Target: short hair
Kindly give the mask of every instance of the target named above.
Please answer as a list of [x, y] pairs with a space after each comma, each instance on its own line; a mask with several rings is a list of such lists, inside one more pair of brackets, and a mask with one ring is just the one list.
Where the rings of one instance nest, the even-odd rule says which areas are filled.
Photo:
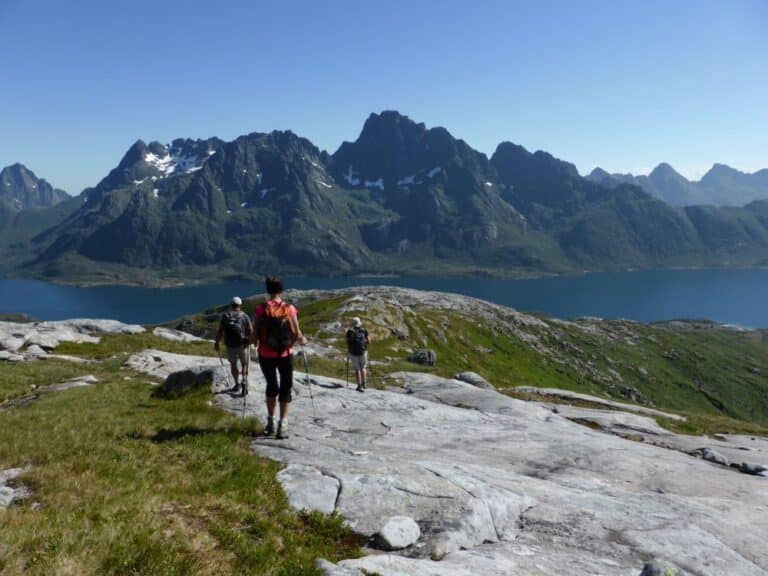
[[284, 289], [282, 277], [278, 275], [273, 276], [268, 276], [265, 282], [267, 294], [274, 295], [282, 293]]

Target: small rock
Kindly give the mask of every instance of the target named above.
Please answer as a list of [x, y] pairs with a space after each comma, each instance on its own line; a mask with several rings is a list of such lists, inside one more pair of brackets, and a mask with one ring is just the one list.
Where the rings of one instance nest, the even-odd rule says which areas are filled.
[[99, 382], [98, 378], [91, 374], [73, 378], [46, 388], [47, 391], [63, 391], [72, 388], [89, 386]]
[[468, 371], [466, 372], [458, 373], [453, 377], [457, 380], [465, 382], [470, 384], [478, 388], [494, 390], [496, 388], [484, 378], [475, 372]]
[[384, 526], [379, 532], [376, 537], [377, 543], [381, 548], [388, 550], [399, 550], [408, 547], [417, 541], [422, 534], [418, 525], [412, 518], [404, 516], [396, 516], [390, 518]]
[[730, 464], [729, 460], [725, 457], [719, 453], [709, 448], [705, 448], [702, 452], [702, 458], [707, 461], [711, 462], [725, 466], [729, 466]]
[[431, 366], [435, 366], [437, 361], [436, 353], [432, 350], [428, 349], [421, 349], [421, 350], [414, 351], [408, 359], [411, 362], [422, 365]]
[[641, 573], [640, 576], [685, 576], [683, 572], [678, 568], [666, 562], [655, 560], [645, 564]]

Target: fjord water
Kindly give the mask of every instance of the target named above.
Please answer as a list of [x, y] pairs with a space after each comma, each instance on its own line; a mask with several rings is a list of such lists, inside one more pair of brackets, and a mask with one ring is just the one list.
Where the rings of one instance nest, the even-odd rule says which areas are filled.
[[[528, 279], [444, 278], [432, 277], [368, 278], [344, 277], [335, 278], [303, 277], [285, 279], [287, 287], [298, 289], [328, 289], [364, 285], [393, 285], [418, 289], [452, 292], [469, 295], [524, 311], [541, 312], [558, 317], [595, 316], [606, 318], [623, 318], [646, 322], [682, 318], [704, 318], [745, 327], [768, 328], [768, 269], [711, 269], [707, 270], [663, 270], [599, 273], [571, 276]], [[235, 282], [167, 288], [147, 288], [120, 286], [77, 287], [57, 285], [33, 280], [0, 279], [0, 313], [24, 313], [37, 319], [52, 320], [79, 317], [106, 317], [134, 323], [159, 323], [225, 303], [234, 295], [254, 295], [264, 291], [260, 282]]]

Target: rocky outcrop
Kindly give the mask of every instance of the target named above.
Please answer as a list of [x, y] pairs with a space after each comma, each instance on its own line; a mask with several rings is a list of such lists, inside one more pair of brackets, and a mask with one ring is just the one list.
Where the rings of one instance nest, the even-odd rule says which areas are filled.
[[30, 493], [29, 489], [17, 481], [18, 477], [30, 471], [31, 467], [24, 467], [12, 468], [4, 470], [0, 470], [0, 512], [15, 502], [29, 497]]
[[[311, 376], [315, 415], [306, 390], [306, 374], [296, 373], [296, 387], [302, 392], [292, 407], [292, 436], [285, 441], [257, 437], [253, 442], [253, 451], [287, 465], [280, 479], [293, 506], [329, 510], [331, 500], [355, 532], [373, 538], [392, 517], [412, 517], [421, 533], [405, 555], [396, 552], [378, 553], [322, 567], [326, 574], [350, 574], [470, 576], [596, 574], [608, 576], [635, 576], [647, 569], [648, 558], [657, 558], [658, 565], [680, 567], [692, 575], [768, 576], [767, 534], [768, 486], [764, 478], [742, 474], [691, 455], [704, 439], [657, 433], [658, 445], [626, 439], [573, 422], [544, 406], [515, 399], [456, 380], [405, 372], [395, 375], [405, 386], [403, 392], [371, 390], [362, 395], [345, 388], [343, 381]], [[733, 454], [749, 452], [751, 461], [768, 461], [768, 442], [746, 437], [724, 437], [706, 442], [734, 462]], [[169, 368], [194, 366], [198, 359], [150, 351], [131, 358], [130, 366], [164, 378]], [[245, 400], [216, 393], [214, 402], [230, 411], [263, 417], [263, 380], [252, 372], [251, 393]], [[213, 382], [214, 391], [224, 391], [224, 382]], [[309, 491], [326, 494], [322, 498], [307, 497]], [[637, 435], [653, 439], [651, 431]], [[636, 413], [627, 417], [649, 419]]]
[[134, 334], [144, 332], [144, 327], [137, 325], [126, 324], [115, 320], [97, 319], [74, 319], [73, 320], [42, 322], [0, 322], [0, 360], [15, 361], [44, 357], [59, 346], [62, 342], [85, 343], [98, 343], [101, 339], [93, 334]]
[[194, 342], [210, 342], [212, 341], [201, 338], [180, 330], [166, 328], [159, 326], [153, 329], [153, 334], [157, 336], [171, 341], [187, 343]]
[[422, 350], [418, 350], [414, 352], [409, 356], [408, 360], [414, 363], [426, 366], [435, 366], [437, 362], [437, 355], [433, 350], [427, 349]]
[[584, 402], [598, 406], [631, 412], [656, 417], [661, 417], [675, 420], [684, 421], [684, 417], [679, 415], [637, 405], [614, 401], [590, 395], [567, 390], [552, 388], [543, 388], [532, 386], [521, 386], [514, 388], [515, 392], [533, 394], [562, 400]]

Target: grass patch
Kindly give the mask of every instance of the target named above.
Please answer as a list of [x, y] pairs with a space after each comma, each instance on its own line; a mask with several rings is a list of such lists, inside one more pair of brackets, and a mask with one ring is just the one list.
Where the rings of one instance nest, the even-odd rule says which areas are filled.
[[[275, 475], [280, 465], [254, 456], [249, 449], [249, 438], [260, 426], [253, 420], [242, 421], [208, 405], [209, 394], [203, 390], [173, 401], [154, 398], [142, 375], [115, 371], [115, 366], [101, 368], [101, 384], [47, 395], [24, 407], [0, 412], [0, 468], [31, 464], [34, 468], [20, 480], [33, 491], [32, 497], [6, 510], [0, 530], [0, 573], [51, 574], [315, 574], [314, 558], [338, 559], [358, 556], [360, 543], [337, 516], [292, 513]], [[50, 366], [35, 362], [35, 370]], [[56, 381], [62, 374], [50, 375]]]

